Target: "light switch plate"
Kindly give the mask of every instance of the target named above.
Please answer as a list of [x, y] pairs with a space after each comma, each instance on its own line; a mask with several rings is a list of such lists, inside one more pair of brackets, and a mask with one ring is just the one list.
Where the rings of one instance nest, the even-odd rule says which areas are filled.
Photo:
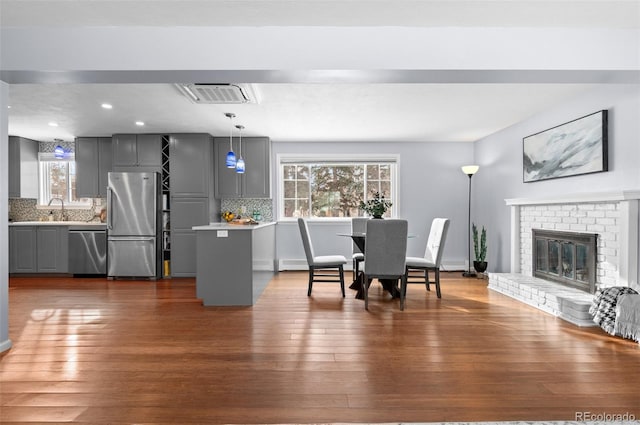
[[217, 237], [220, 238], [224, 238], [228, 237], [228, 231], [226, 230], [218, 230], [216, 234]]

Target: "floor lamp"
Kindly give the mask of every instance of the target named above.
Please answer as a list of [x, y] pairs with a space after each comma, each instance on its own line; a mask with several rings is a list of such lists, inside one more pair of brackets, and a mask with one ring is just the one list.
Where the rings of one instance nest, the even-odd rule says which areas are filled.
[[468, 204], [468, 230], [467, 234], [468, 248], [468, 270], [463, 273], [463, 277], [476, 277], [476, 273], [472, 270], [471, 253], [471, 188], [471, 180], [473, 175], [478, 171], [479, 167], [478, 165], [467, 165], [461, 167], [463, 173], [469, 177]]

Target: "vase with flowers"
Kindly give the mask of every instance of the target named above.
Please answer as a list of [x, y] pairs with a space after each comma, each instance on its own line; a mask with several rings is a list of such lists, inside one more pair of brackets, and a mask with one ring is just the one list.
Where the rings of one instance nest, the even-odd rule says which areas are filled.
[[389, 200], [385, 199], [384, 194], [380, 194], [377, 190], [373, 195], [373, 197], [365, 202], [363, 201], [360, 202], [360, 209], [361, 209], [374, 218], [382, 218], [385, 213], [392, 205], [392, 204]]

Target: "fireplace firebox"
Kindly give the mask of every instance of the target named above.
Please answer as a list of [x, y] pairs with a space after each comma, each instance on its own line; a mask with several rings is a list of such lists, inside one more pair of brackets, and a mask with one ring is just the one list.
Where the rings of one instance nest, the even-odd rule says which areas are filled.
[[559, 231], [540, 229], [532, 229], [533, 245], [532, 256], [533, 276], [553, 281], [594, 294], [595, 290], [597, 249], [597, 234]]

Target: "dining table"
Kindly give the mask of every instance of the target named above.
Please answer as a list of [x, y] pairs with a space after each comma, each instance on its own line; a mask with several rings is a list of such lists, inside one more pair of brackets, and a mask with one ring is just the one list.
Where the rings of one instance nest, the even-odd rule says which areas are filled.
[[[366, 232], [347, 232], [345, 233], [337, 233], [337, 236], [350, 237], [361, 252], [365, 254], [365, 260], [366, 258]], [[393, 298], [400, 298], [400, 288], [398, 288], [398, 280], [390, 279], [378, 279], [385, 290], [389, 292]], [[363, 286], [364, 273], [361, 270], [349, 287], [349, 289], [356, 290], [356, 299], [364, 299]], [[416, 235], [409, 234], [408, 238], [416, 237]]]

